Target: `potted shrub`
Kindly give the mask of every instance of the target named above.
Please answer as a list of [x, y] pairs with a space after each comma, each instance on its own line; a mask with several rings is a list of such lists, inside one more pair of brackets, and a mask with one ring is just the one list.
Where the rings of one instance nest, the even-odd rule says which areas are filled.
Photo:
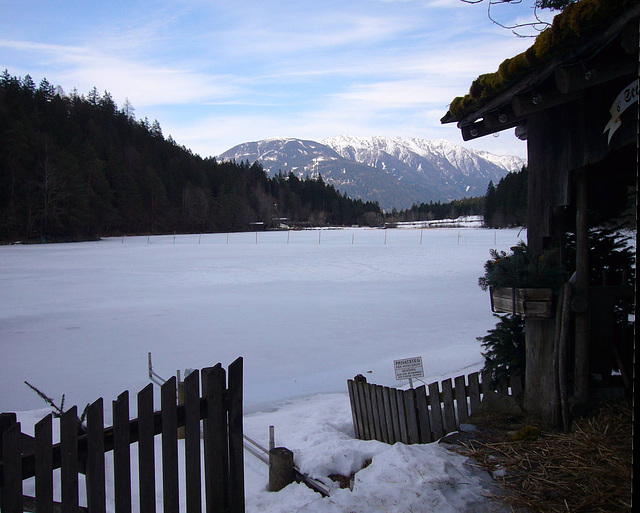
[[490, 290], [492, 312], [513, 314], [529, 318], [545, 318], [553, 316], [553, 301], [554, 295], [564, 281], [565, 275], [563, 267], [558, 264], [559, 258], [556, 250], [549, 250], [539, 255], [534, 254], [523, 241], [511, 248], [510, 253], [493, 249], [490, 251], [491, 257], [485, 264], [485, 275], [479, 278], [479, 286], [484, 290]]

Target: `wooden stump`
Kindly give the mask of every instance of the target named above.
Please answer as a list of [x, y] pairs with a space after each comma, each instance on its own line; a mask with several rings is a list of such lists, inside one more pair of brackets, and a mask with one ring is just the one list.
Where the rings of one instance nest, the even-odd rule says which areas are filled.
[[284, 447], [275, 447], [269, 451], [269, 491], [275, 492], [280, 490], [295, 481], [295, 477], [293, 456], [293, 452]]

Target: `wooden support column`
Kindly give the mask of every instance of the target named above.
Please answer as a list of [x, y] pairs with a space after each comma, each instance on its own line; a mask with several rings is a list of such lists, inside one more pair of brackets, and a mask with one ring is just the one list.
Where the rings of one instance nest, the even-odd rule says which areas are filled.
[[581, 403], [587, 403], [589, 395], [589, 322], [588, 305], [589, 271], [588, 252], [589, 252], [587, 206], [587, 175], [586, 170], [578, 174], [576, 186], [576, 269], [574, 289], [574, 298], [572, 302], [572, 306], [575, 313], [575, 349], [574, 376], [575, 396]]
[[[529, 250], [539, 254], [548, 249], [556, 249], [561, 252], [564, 234], [564, 206], [569, 204], [569, 172], [566, 163], [570, 161], [570, 151], [573, 146], [572, 135], [557, 119], [572, 119], [580, 126], [583, 115], [581, 105], [563, 104], [531, 115], [527, 123], [529, 135], [527, 142], [529, 161], [527, 235]], [[560, 419], [555, 416], [558, 380], [554, 367], [556, 324], [555, 318], [541, 319], [525, 318], [526, 358], [525, 387], [523, 399], [523, 407], [529, 414], [538, 418], [543, 424], [552, 425]]]

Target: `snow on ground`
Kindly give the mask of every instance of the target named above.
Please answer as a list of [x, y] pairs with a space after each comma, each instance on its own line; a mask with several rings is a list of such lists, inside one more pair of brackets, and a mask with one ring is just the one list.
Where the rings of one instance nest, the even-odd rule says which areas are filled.
[[[476, 286], [491, 247], [506, 250], [526, 235], [516, 230], [464, 229], [424, 230], [341, 230], [116, 238], [91, 243], [0, 247], [0, 411], [22, 411], [42, 408], [42, 401], [22, 383], [27, 380], [57, 400], [66, 393], [66, 405], [87, 403], [104, 396], [106, 422], [112, 417], [108, 403], [126, 388], [134, 394], [147, 384], [147, 352], [153, 352], [154, 371], [167, 377], [178, 369], [199, 368], [221, 362], [226, 366], [238, 356], [245, 357], [245, 434], [267, 446], [268, 425], [276, 426], [276, 444], [292, 448], [299, 469], [326, 482], [328, 474], [356, 472], [370, 458], [374, 462], [355, 476], [354, 490], [334, 490], [326, 500], [302, 485], [295, 484], [278, 493], [266, 493], [267, 466], [246, 452], [247, 512], [309, 511], [494, 511], [497, 506], [482, 496], [494, 486], [489, 476], [441, 445], [407, 446], [354, 440], [345, 380], [363, 372], [371, 382], [396, 387], [393, 371], [393, 359], [423, 355], [426, 383], [471, 372], [482, 366], [481, 348], [476, 338], [495, 325], [487, 295]], [[45, 412], [39, 410], [19, 414], [25, 433]]]

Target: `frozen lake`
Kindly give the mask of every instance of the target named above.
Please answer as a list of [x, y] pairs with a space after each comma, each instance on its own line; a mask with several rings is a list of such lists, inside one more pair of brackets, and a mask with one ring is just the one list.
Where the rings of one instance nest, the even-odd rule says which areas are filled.
[[[491, 247], [506, 250], [527, 234], [518, 230], [456, 229], [353, 229], [114, 238], [89, 243], [0, 246], [0, 411], [21, 411], [44, 407], [43, 401], [24, 384], [25, 379], [57, 400], [66, 393], [66, 405], [82, 406], [102, 396], [108, 403], [126, 388], [134, 394], [147, 384], [147, 352], [153, 353], [154, 370], [167, 378], [179, 369], [200, 368], [222, 362], [225, 367], [240, 355], [245, 359], [245, 410], [252, 413], [285, 399], [319, 393], [346, 392], [346, 380], [361, 372], [372, 382], [394, 386], [393, 359], [423, 356], [426, 382], [476, 370], [482, 366], [481, 345], [476, 339], [495, 325], [487, 294], [476, 285]], [[104, 414], [110, 421], [110, 406]]]

